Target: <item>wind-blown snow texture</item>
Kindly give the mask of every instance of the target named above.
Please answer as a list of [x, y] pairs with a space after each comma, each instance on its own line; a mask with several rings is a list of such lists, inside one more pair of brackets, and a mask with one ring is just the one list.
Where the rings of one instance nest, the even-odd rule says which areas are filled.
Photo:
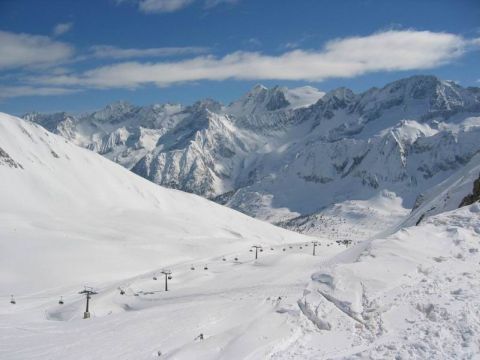
[[417, 196], [444, 180], [466, 163], [480, 150], [480, 88], [463, 88], [452, 82], [440, 80], [432, 76], [415, 76], [357, 94], [346, 88], [340, 88], [324, 94], [310, 87], [289, 90], [283, 87], [265, 88], [259, 84], [243, 97], [226, 107], [212, 100], [205, 100], [186, 107], [171, 104], [136, 107], [126, 103], [113, 104], [100, 111], [77, 117], [62, 113], [51, 115], [29, 114], [24, 116], [78, 144], [93, 150], [158, 184], [202, 195], [257, 218], [308, 234], [317, 234], [362, 240], [375, 235], [379, 226], [390, 227], [398, 224], [414, 205]]

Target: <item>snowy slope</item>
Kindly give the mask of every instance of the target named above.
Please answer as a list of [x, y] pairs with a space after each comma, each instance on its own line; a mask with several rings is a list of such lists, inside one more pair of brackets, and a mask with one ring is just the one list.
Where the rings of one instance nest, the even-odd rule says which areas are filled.
[[[478, 289], [480, 284], [479, 260], [480, 222], [480, 201], [460, 207], [465, 197], [471, 194], [480, 176], [480, 158], [478, 153], [470, 162], [444, 181], [421, 196], [414, 210], [391, 234], [365, 241], [327, 260], [311, 276], [311, 280], [298, 304], [302, 312], [311, 323], [302, 327], [303, 335], [278, 358], [294, 357], [312, 359], [334, 358], [459, 359], [477, 359], [480, 353], [480, 342], [477, 335], [480, 330], [480, 305]], [[392, 232], [386, 227], [384, 233]]]
[[7, 293], [22, 293], [69, 284], [81, 284], [121, 278], [169, 265], [173, 262], [185, 261], [243, 250], [258, 242], [266, 245], [307, 240], [300, 235], [277, 228], [196, 196], [162, 188], [138, 176], [92, 152], [78, 147], [34, 124], [5, 114], [0, 114], [0, 242], [0, 282]]
[[[0, 248], [0, 359], [78, 359], [82, 357], [100, 359], [152, 359], [161, 351], [170, 359], [260, 358], [277, 348], [282, 340], [289, 338], [294, 328], [282, 311], [282, 301], [294, 299], [304, 286], [306, 277], [321, 259], [340, 250], [336, 244], [326, 241], [317, 250], [319, 257], [312, 257], [310, 238], [259, 221], [191, 194], [162, 188], [87, 150], [80, 148], [34, 124], [0, 113]], [[84, 298], [77, 293], [84, 285], [94, 286], [98, 293], [91, 299], [91, 320], [83, 320]], [[163, 279], [160, 271], [167, 267], [173, 272], [169, 293], [163, 292]], [[262, 244], [265, 248], [257, 262], [248, 250], [252, 244]], [[194, 340], [201, 332], [206, 334], [203, 342]], [[10, 293], [15, 296], [16, 304], [10, 304]], [[119, 287], [125, 289], [125, 295], [119, 295]], [[56, 304], [63, 295], [64, 305]], [[152, 280], [155, 274], [161, 281]]]
[[[0, 211], [0, 288], [11, 290], [0, 294], [0, 358], [9, 360], [32, 359], [230, 359], [339, 359], [368, 358], [429, 359], [476, 358], [480, 352], [479, 273], [480, 203], [428, 217], [418, 226], [403, 229], [387, 237], [364, 241], [345, 250], [330, 240], [323, 240], [313, 256], [309, 238], [264, 224], [195, 196], [161, 188], [92, 153], [77, 147], [33, 124], [2, 114], [0, 120], [0, 173], [2, 181]], [[478, 165], [476, 156], [460, 173], [445, 182], [451, 194], [460, 194]], [[83, 320], [84, 299], [76, 293], [84, 283], [94, 286], [99, 293], [93, 296], [91, 305], [92, 319]], [[169, 292], [163, 291], [163, 282], [151, 279], [166, 265], [173, 271]], [[378, 208], [389, 208], [398, 199], [387, 193], [376, 199]], [[266, 246], [257, 261], [247, 249], [253, 243], [262, 243]], [[427, 201], [438, 202], [445, 193], [438, 192]], [[9, 304], [12, 291], [16, 295], [16, 305]], [[66, 304], [56, 303], [61, 295]]]
[[415, 208], [409, 216], [402, 222], [401, 227], [414, 225], [422, 221], [423, 219], [443, 212], [450, 211], [459, 207], [465, 197], [472, 193], [474, 186], [474, 182], [480, 178], [480, 153], [472, 158], [466, 166], [462, 168], [456, 173], [424, 194], [419, 197]]
[[[303, 312], [312, 322], [304, 328], [304, 335], [278, 358], [296, 358], [319, 359], [329, 358], [420, 359], [477, 359], [480, 353], [480, 343], [477, 335], [480, 330], [479, 294], [480, 274], [478, 269], [480, 230], [480, 202], [473, 205], [427, 218], [420, 226], [403, 229], [388, 238], [369, 241], [352, 248], [324, 263], [321, 269], [312, 274], [311, 281], [299, 303]], [[331, 330], [317, 331], [312, 328], [317, 324]]]

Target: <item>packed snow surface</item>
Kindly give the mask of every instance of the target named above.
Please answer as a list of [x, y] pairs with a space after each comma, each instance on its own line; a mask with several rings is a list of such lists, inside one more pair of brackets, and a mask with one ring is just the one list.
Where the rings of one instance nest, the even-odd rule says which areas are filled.
[[[382, 359], [475, 359], [480, 355], [480, 306], [480, 202], [458, 209], [447, 204], [444, 212], [427, 214], [419, 225], [400, 229], [392, 234], [363, 241], [346, 248], [332, 240], [320, 238], [313, 257], [313, 239], [260, 222], [196, 196], [158, 187], [94, 153], [80, 148], [34, 124], [1, 113], [0, 118], [0, 312], [0, 358], [9, 360], [32, 359]], [[446, 192], [461, 197], [475, 179], [477, 159], [473, 158], [470, 164], [451, 175], [442, 187], [425, 196], [425, 203], [437, 203]], [[386, 218], [389, 208], [398, 208], [399, 199], [392, 193], [383, 192], [375, 198], [375, 211]], [[86, 299], [78, 293], [85, 285], [91, 286], [99, 293], [91, 297], [91, 319], [82, 319]], [[356, 209], [366, 209], [369, 204], [357, 202], [348, 205], [352, 224]], [[164, 269], [172, 271], [168, 292], [164, 291]], [[264, 245], [257, 259], [249, 249], [255, 244]], [[366, 226], [382, 227], [380, 223], [370, 223]], [[12, 293], [17, 304], [10, 304]]]

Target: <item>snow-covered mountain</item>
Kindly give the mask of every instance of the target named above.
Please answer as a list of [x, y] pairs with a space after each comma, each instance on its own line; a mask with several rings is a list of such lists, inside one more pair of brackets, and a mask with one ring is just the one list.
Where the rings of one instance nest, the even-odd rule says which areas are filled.
[[132, 173], [120, 166], [90, 151], [79, 147], [33, 123], [0, 113], [0, 284], [11, 293], [40, 290], [45, 287], [60, 286], [66, 280], [68, 284], [112, 280], [139, 273], [180, 261], [198, 260], [247, 249], [255, 242], [271, 245], [309, 239], [299, 234], [281, 229], [204, 199], [198, 196], [160, 187]]
[[[427, 359], [475, 358], [480, 352], [479, 333], [480, 279], [478, 268], [480, 225], [479, 179], [480, 163], [478, 154], [417, 200], [416, 207], [398, 231], [345, 248], [335, 243], [335, 236], [320, 241], [313, 256], [311, 238], [270, 225], [196, 196], [157, 186], [93, 152], [83, 149], [31, 122], [0, 113], [0, 323], [0, 358], [11, 360], [36, 359], [49, 360], [90, 358], [110, 360], [149, 359], [271, 359], [390, 358]], [[383, 210], [385, 220], [391, 205], [401, 200], [384, 190], [375, 198], [377, 211]], [[84, 285], [93, 286], [96, 293], [90, 303], [91, 319], [82, 320], [86, 299], [78, 292]], [[165, 291], [161, 269], [172, 270], [169, 292]], [[252, 244], [265, 246], [257, 261], [249, 250]], [[462, 120], [455, 134], [475, 124]], [[352, 200], [349, 204], [353, 211], [367, 204]]]
[[425, 219], [432, 216], [456, 209], [463, 206], [469, 205], [480, 199], [480, 153], [472, 158], [466, 165], [447, 179], [420, 196], [417, 200], [413, 210], [409, 215], [398, 227], [398, 229], [409, 226], [418, 225]]
[[[480, 344], [475, 334], [479, 331], [478, 293], [480, 278], [478, 270], [480, 229], [480, 153], [463, 167], [419, 198], [416, 207], [403, 223], [394, 230], [376, 239], [367, 240], [329, 259], [314, 273], [298, 304], [302, 312], [319, 331], [290, 347], [286, 354], [308, 354], [308, 358], [367, 358], [449, 359], [456, 358], [476, 358], [480, 352]], [[325, 341], [332, 333], [342, 337], [341, 343]]]
[[202, 195], [257, 218], [309, 234], [326, 234], [343, 238], [365, 239], [375, 234], [375, 229], [394, 226], [413, 208], [417, 196], [443, 181], [471, 159], [480, 149], [478, 138], [480, 130], [480, 88], [462, 88], [451, 81], [444, 81], [432, 76], [415, 76], [357, 94], [346, 88], [339, 88], [324, 94], [310, 87], [289, 90], [283, 87], [266, 88], [258, 85], [240, 99], [227, 106], [208, 99], [186, 107], [178, 105], [156, 105], [148, 107], [137, 107], [123, 103], [113, 104], [100, 111], [78, 117], [65, 114], [42, 115], [29, 113], [26, 117], [82, 146], [93, 150], [158, 184]]
[[[232, 360], [264, 354], [281, 338], [288, 335], [287, 317], [270, 310], [278, 296], [295, 296], [319, 260], [342, 249], [334, 243], [322, 241], [323, 255], [311, 257], [309, 247], [302, 251], [298, 248], [310, 242], [311, 238], [255, 219], [195, 195], [161, 187], [90, 151], [79, 147], [33, 123], [0, 113], [0, 324], [0, 359], [80, 359], [88, 348], [87, 359], [149, 359], [158, 357], [174, 359], [208, 359], [224, 356]], [[82, 320], [86, 300], [79, 292], [85, 285], [93, 286], [96, 292], [90, 303], [91, 321]], [[250, 249], [253, 244], [265, 247], [259, 254], [268, 262], [256, 263]], [[164, 268], [172, 272], [168, 292], [164, 292]], [[272, 328], [271, 336], [257, 337], [273, 324], [283, 327], [278, 331]], [[280, 269], [298, 269], [280, 277]], [[199, 333], [205, 334], [204, 343], [198, 340]], [[215, 332], [217, 341], [208, 340]], [[288, 249], [290, 257], [281, 256]], [[308, 267], [296, 267], [300, 264], [308, 263]]]

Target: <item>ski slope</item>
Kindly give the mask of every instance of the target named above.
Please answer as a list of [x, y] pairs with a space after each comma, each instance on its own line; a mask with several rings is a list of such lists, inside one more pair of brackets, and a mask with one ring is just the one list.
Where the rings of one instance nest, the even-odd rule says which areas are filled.
[[0, 159], [0, 238], [2, 250], [0, 254], [0, 281], [3, 289], [19, 294], [69, 284], [82, 284], [123, 278], [182, 261], [186, 262], [247, 249], [255, 243], [267, 245], [289, 242], [309, 241], [307, 237], [272, 226], [190, 194], [162, 188], [91, 152], [80, 148], [32, 123], [0, 114], [0, 147], [3, 155]]
[[[0, 114], [0, 248], [0, 318], [0, 359], [54, 359], [77, 358], [114, 359], [147, 359], [161, 351], [171, 358], [191, 358], [192, 352], [205, 353], [204, 358], [241, 350], [238, 359], [260, 350], [256, 346], [267, 347], [290, 334], [284, 317], [274, 310], [278, 296], [291, 297], [304, 286], [308, 274], [322, 257], [310, 256], [311, 247], [298, 248], [313, 239], [259, 221], [194, 195], [159, 187], [90, 151], [80, 148], [34, 124], [5, 114]], [[246, 337], [245, 342], [254, 341], [255, 346], [243, 346], [241, 337], [251, 327], [259, 334], [265, 332], [257, 326], [268, 318], [283, 326], [271, 339], [258, 339], [254, 333]], [[78, 293], [84, 285], [93, 286], [98, 292], [91, 301], [92, 320], [82, 320], [86, 300]], [[172, 270], [171, 292], [165, 294], [160, 271], [166, 268]], [[208, 338], [215, 334], [219, 339], [210, 347], [192, 341], [201, 331]], [[263, 245], [265, 262], [255, 262], [249, 249], [254, 244]], [[324, 240], [324, 253], [335, 253], [341, 248]], [[15, 296], [16, 305], [10, 304], [10, 294]], [[284, 268], [300, 270], [283, 274]], [[119, 295], [119, 287], [125, 289], [125, 295]], [[221, 351], [220, 344], [232, 350]], [[100, 336], [112, 331], [117, 335]], [[57, 304], [63, 295], [64, 305]], [[86, 349], [97, 348], [83, 355]], [[310, 267], [298, 266], [306, 262]]]
[[[0, 359], [278, 359], [350, 359], [354, 358], [443, 359], [474, 359], [480, 355], [480, 270], [480, 203], [426, 216], [419, 226], [404, 228], [390, 235], [361, 242], [348, 248], [328, 239], [320, 239], [313, 257], [311, 238], [271, 226], [193, 195], [158, 187], [94, 153], [79, 148], [31, 123], [3, 114], [0, 118], [0, 274]], [[445, 181], [450, 194], [464, 194], [478, 175], [475, 157], [472, 163]], [[85, 285], [92, 286], [98, 293], [91, 298], [91, 319], [82, 319], [86, 299], [77, 293]], [[164, 291], [163, 269], [172, 271], [168, 292]], [[264, 245], [257, 259], [249, 249], [254, 244]], [[444, 192], [437, 191], [425, 201], [437, 203]], [[16, 305], [10, 304], [10, 294], [15, 294]], [[381, 200], [387, 214], [389, 202]], [[57, 303], [62, 295], [64, 304]]]

